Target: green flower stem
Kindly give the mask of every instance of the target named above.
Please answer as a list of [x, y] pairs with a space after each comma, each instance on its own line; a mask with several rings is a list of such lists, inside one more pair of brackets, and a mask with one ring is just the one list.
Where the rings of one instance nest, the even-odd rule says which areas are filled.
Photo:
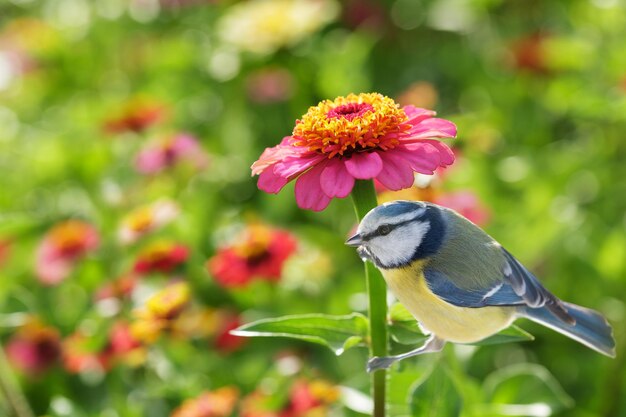
[[[386, 284], [377, 268], [370, 262], [365, 262], [365, 272], [369, 304], [370, 346], [371, 356], [387, 356], [388, 351], [387, 320]], [[353, 201], [357, 217], [359, 221], [373, 208], [377, 206], [377, 201], [373, 181], [369, 180], [357, 180], [352, 192]], [[386, 375], [386, 370], [379, 370], [372, 373], [372, 394], [374, 401], [373, 417], [385, 417]]]
[[3, 350], [0, 345], [0, 396], [3, 396], [6, 404], [13, 416], [18, 417], [35, 417], [15, 380]]

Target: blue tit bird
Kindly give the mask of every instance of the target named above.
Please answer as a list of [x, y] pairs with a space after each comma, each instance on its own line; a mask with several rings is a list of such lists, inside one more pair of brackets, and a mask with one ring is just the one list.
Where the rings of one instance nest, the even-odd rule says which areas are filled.
[[477, 342], [503, 330], [518, 318], [527, 318], [559, 332], [606, 356], [615, 357], [615, 343], [610, 325], [600, 313], [586, 308], [562, 301], [546, 289], [533, 274], [496, 241], [477, 226], [454, 211], [431, 203], [412, 201], [394, 201], [374, 208], [362, 220], [355, 234], [345, 244], [356, 248], [361, 258], [372, 262], [381, 272], [390, 290], [415, 318], [426, 333], [430, 335], [424, 345], [412, 351], [395, 356], [370, 358], [368, 371], [390, 367], [396, 361], [424, 353], [441, 351], [446, 342], [461, 343]]

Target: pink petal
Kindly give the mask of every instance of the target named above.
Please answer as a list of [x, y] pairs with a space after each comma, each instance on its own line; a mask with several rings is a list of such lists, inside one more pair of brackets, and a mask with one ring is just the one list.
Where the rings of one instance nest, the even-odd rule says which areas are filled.
[[266, 192], [275, 194], [279, 192], [288, 182], [288, 178], [283, 177], [274, 173], [274, 169], [270, 168], [265, 170], [260, 174], [257, 185], [259, 189]]
[[408, 105], [403, 107], [403, 109], [407, 115], [409, 119], [408, 123], [414, 125], [414, 126], [426, 119], [436, 116], [436, 112], [431, 110], [416, 107], [412, 105]]
[[347, 196], [351, 191], [355, 183], [355, 179], [347, 170], [342, 160], [332, 160], [323, 171], [320, 177], [321, 188], [326, 195], [331, 198], [335, 197], [342, 198]]
[[305, 171], [311, 167], [328, 158], [324, 155], [312, 154], [307, 155], [295, 156], [290, 156], [277, 163], [274, 168], [275, 173], [286, 178], [291, 178]]
[[435, 169], [440, 166], [441, 159], [440, 154], [438, 149], [429, 143], [420, 142], [418, 143], [411, 143], [398, 148], [406, 150], [401, 154], [410, 164], [411, 168], [415, 171], [423, 174], [432, 175]]
[[252, 175], [258, 175], [270, 166], [274, 165], [293, 153], [292, 147], [288, 146], [288, 141], [290, 137], [285, 137], [279, 145], [270, 148], [266, 148], [261, 155], [258, 160], [251, 165]]
[[380, 157], [377, 152], [364, 152], [362, 153], [355, 153], [350, 158], [345, 161], [345, 166], [347, 170], [354, 178], [361, 179], [369, 179], [374, 178], [379, 174], [383, 167], [382, 159]]
[[455, 160], [455, 155], [453, 151], [444, 143], [437, 140], [423, 140], [438, 149], [441, 160], [441, 165], [444, 166], [451, 165]]
[[36, 253], [35, 268], [35, 273], [41, 283], [48, 285], [55, 285], [59, 283], [69, 276], [74, 265], [74, 260], [60, 255], [57, 252], [56, 246], [49, 239], [44, 238], [37, 249]]
[[431, 118], [422, 121], [414, 126], [408, 131], [409, 139], [442, 138], [451, 138], [456, 137], [457, 129], [454, 123], [444, 119], [435, 118]]
[[323, 163], [314, 167], [299, 177], [295, 185], [295, 189], [296, 201], [299, 207], [316, 211], [320, 211], [327, 207], [331, 199], [323, 191], [321, 187], [320, 177], [327, 164]]
[[410, 163], [401, 156], [402, 149], [396, 148], [396, 149], [382, 153], [380, 155], [383, 161], [383, 168], [376, 178], [378, 180], [386, 187], [391, 190], [396, 191], [401, 189], [408, 188], [413, 185], [414, 179], [413, 171], [411, 168]]
[[151, 174], [156, 173], [160, 171], [165, 168], [166, 164], [163, 153], [158, 149], [151, 148], [147, 148], [139, 152], [135, 160], [135, 167], [138, 172], [145, 174]]

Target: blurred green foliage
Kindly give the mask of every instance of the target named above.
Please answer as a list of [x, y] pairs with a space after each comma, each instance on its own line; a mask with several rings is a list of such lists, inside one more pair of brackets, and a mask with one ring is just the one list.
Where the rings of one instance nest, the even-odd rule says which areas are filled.
[[[350, 201], [335, 201], [321, 214], [297, 209], [290, 185], [277, 196], [259, 192], [248, 168], [261, 152], [291, 133], [294, 121], [320, 100], [354, 92], [375, 91], [436, 110], [459, 126], [458, 161], [444, 177], [444, 190], [472, 189], [493, 214], [486, 230], [540, 276], [547, 287], [563, 299], [602, 311], [614, 325], [618, 358], [611, 361], [554, 332], [526, 322], [518, 324], [537, 337], [534, 342], [480, 347], [450, 347], [442, 354], [405, 361], [393, 371], [390, 381], [390, 415], [456, 415], [473, 416], [626, 416], [626, 305], [626, 72], [626, 8], [620, 0], [514, 1], [483, 0], [359, 1], [329, 2], [320, 17], [311, 12], [297, 22], [263, 20], [275, 38], [262, 52], [246, 50], [246, 42], [264, 42], [261, 35], [235, 43], [223, 18], [249, 2], [184, 0], [9, 0], [0, 4], [0, 338], [5, 347], [29, 315], [36, 315], [64, 339], [78, 331], [89, 339], [88, 352], [103, 348], [114, 318], [130, 319], [143, 298], [137, 296], [112, 315], [93, 299], [97, 290], [130, 270], [146, 241], [123, 246], [116, 237], [123, 217], [137, 207], [168, 197], [180, 206], [180, 215], [155, 235], [185, 244], [190, 258], [174, 273], [156, 273], [141, 280], [146, 292], [162, 289], [173, 274], [191, 285], [194, 305], [237, 312], [244, 322], [289, 314], [365, 312], [361, 260], [342, 243], [355, 222]], [[185, 400], [224, 386], [236, 385], [242, 397], [262, 387], [283, 404], [295, 373], [281, 369], [279, 358], [292, 355], [299, 361], [298, 375], [367, 393], [366, 349], [352, 349], [339, 358], [321, 347], [284, 339], [253, 339], [234, 351], [221, 351], [205, 338], [167, 337], [149, 346], [142, 365], [72, 373], [59, 362], [37, 376], [17, 371], [17, 384], [37, 416], [167, 416]], [[291, 231], [298, 239], [298, 253], [276, 285], [262, 280], [236, 290], [220, 286], [203, 265], [246, 224], [255, 220]], [[78, 263], [67, 278], [57, 286], [43, 286], [35, 276], [36, 249], [49, 229], [69, 217], [94, 224], [100, 235], [100, 247]], [[183, 164], [151, 176], [136, 172], [135, 157], [150, 141], [183, 132], [196, 136], [210, 160], [204, 169]], [[359, 415], [367, 401], [344, 395], [344, 405], [330, 405], [328, 415]], [[10, 413], [10, 402], [0, 399], [0, 412]], [[159, 111], [152, 122], [146, 106]], [[249, 31], [256, 27], [253, 21], [240, 23]]]

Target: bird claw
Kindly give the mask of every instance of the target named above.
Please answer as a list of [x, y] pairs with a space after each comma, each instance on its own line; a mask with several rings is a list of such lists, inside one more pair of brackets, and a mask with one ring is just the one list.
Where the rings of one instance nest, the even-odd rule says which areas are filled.
[[395, 361], [395, 359], [391, 357], [372, 357], [367, 364], [367, 372], [370, 373], [377, 370], [384, 369], [388, 369]]

